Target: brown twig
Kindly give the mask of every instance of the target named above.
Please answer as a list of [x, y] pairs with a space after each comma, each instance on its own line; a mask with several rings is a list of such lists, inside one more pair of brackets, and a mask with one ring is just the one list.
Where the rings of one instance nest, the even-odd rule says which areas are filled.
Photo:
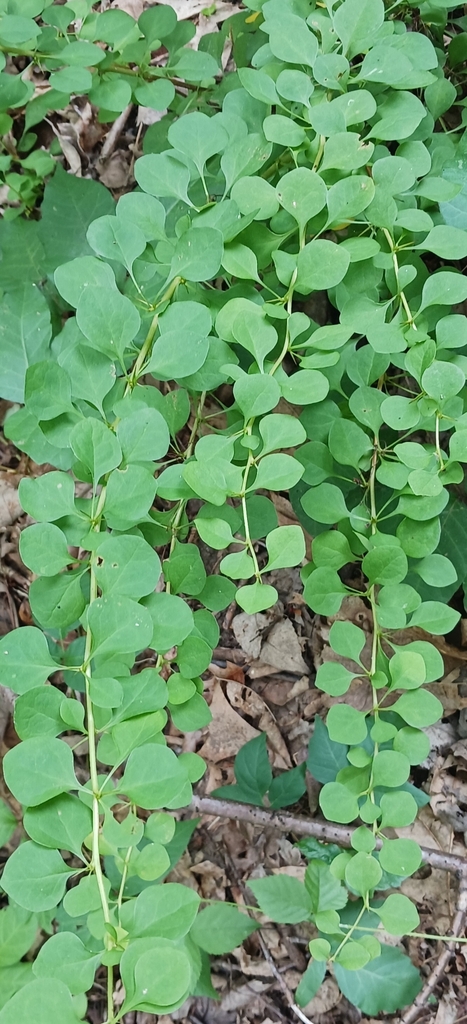
[[[444, 973], [455, 947], [455, 942], [450, 942], [442, 952], [434, 968], [422, 989], [407, 1012], [400, 1019], [400, 1024], [413, 1024], [423, 1010], [427, 1001]], [[459, 936], [464, 929], [467, 915], [467, 874], [459, 879], [459, 894], [456, 913], [452, 925], [452, 935]]]
[[[350, 847], [354, 829], [314, 819], [306, 819], [286, 813], [278, 813], [250, 805], [212, 798], [194, 796], [190, 805], [193, 810], [199, 813], [249, 822], [262, 828], [268, 827], [284, 832], [291, 832], [298, 835], [311, 836], [325, 842], [334, 842], [341, 846]], [[423, 862], [434, 868], [460, 875], [467, 875], [467, 859], [453, 854], [422, 847]], [[381, 842], [376, 844], [379, 849]]]
[[124, 128], [132, 110], [133, 104], [130, 103], [113, 123], [106, 137], [102, 147], [98, 162], [99, 165], [104, 165], [112, 153], [116, 145], [120, 135]]

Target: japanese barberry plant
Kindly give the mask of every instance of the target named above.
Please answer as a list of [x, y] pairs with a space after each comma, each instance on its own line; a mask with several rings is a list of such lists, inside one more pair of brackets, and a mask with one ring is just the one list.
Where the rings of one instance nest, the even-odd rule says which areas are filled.
[[[249, 614], [271, 608], [278, 598], [269, 572], [302, 565], [303, 598], [316, 615], [336, 616], [346, 595], [360, 595], [372, 610], [373, 634], [368, 658], [364, 632], [350, 621], [333, 622], [330, 647], [347, 665], [329, 660], [317, 671], [316, 686], [336, 699], [324, 724], [317, 719], [306, 766], [321, 784], [320, 811], [329, 822], [355, 823], [351, 850], [305, 842], [306, 884], [283, 875], [250, 882], [261, 911], [279, 923], [309, 922], [311, 961], [295, 997], [305, 1006], [330, 968], [345, 995], [371, 1017], [410, 1004], [422, 984], [409, 959], [380, 935], [412, 933], [420, 921], [414, 904], [397, 890], [421, 865], [421, 849], [411, 838], [390, 838], [386, 830], [410, 825], [427, 797], [410, 783], [411, 767], [425, 760], [430, 745], [424, 730], [442, 716], [442, 704], [424, 685], [440, 679], [443, 659], [428, 638], [401, 644], [397, 632], [409, 625], [430, 634], [451, 633], [461, 614], [448, 604], [467, 576], [464, 467], [467, 457], [467, 278], [467, 137], [464, 133], [467, 18], [446, 0], [384, 4], [382, 0], [251, 0], [195, 51], [188, 45], [196, 28], [159, 3], [136, 20], [118, 9], [99, 13], [90, 0], [45, 5], [41, 0], [1, 0], [0, 165], [10, 200], [0, 227], [0, 390], [12, 405], [4, 435], [35, 462], [54, 468], [20, 483], [21, 506], [34, 522], [21, 532], [21, 558], [35, 576], [29, 593], [34, 625], [13, 630], [0, 644], [0, 681], [17, 695], [13, 720], [21, 742], [4, 756], [4, 780], [23, 810], [24, 839], [7, 861], [1, 882], [10, 904], [0, 911], [0, 1023], [73, 1024], [86, 1017], [86, 992], [107, 976], [107, 1024], [116, 1024], [130, 1009], [168, 1015], [192, 993], [212, 995], [208, 957], [234, 949], [258, 924], [228, 903], [205, 906], [192, 888], [163, 880], [184, 850], [195, 824], [171, 813], [187, 806], [205, 765], [196, 753], [175, 754], [163, 733], [169, 717], [180, 732], [200, 729], [211, 720], [201, 681], [220, 635], [215, 615], [234, 601]], [[132, 102], [167, 112], [144, 135], [144, 154], [134, 163], [135, 188], [117, 200], [100, 183], [67, 175], [60, 161], [59, 141], [46, 153], [34, 128], [74, 96], [87, 96], [107, 125]], [[263, 737], [238, 755], [236, 788], [222, 795], [278, 808], [304, 793], [304, 767], [273, 780]], [[354, 677], [365, 680], [373, 696], [370, 712], [357, 711], [344, 697]], [[289, 492], [298, 525], [278, 526], [272, 493]], [[220, 554], [219, 573], [207, 574], [195, 537]], [[17, 822], [3, 806], [0, 837], [6, 842]], [[235, 70], [222, 73], [221, 56], [229, 39]], [[312, 561], [306, 562], [303, 526], [312, 539]], [[125, 996], [113, 1002], [118, 970]], [[34, 74], [50, 77], [34, 96]]]

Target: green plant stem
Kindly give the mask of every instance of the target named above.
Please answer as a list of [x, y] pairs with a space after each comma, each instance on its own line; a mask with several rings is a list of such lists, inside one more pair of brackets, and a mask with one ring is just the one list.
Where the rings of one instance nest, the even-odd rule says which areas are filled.
[[[203, 414], [203, 410], [206, 399], [206, 391], [203, 391], [200, 396], [195, 413], [195, 417], [187, 446], [183, 455], [184, 460], [189, 459], [193, 454], [194, 448], [197, 440], [199, 428]], [[181, 522], [186, 505], [186, 499], [180, 499], [171, 524], [171, 529], [172, 535], [170, 545], [169, 558], [174, 549], [177, 537], [177, 532]], [[170, 594], [170, 585], [168, 581], [166, 585], [166, 589]]]
[[408, 323], [415, 330], [417, 330], [413, 315], [403, 289], [400, 288], [400, 284], [399, 265], [397, 257], [397, 250], [394, 239], [388, 229], [383, 228], [383, 233], [385, 236], [390, 247], [393, 263], [394, 272], [397, 285], [399, 298], [407, 317]]
[[368, 908], [365, 903], [364, 903], [355, 921], [352, 925], [348, 926], [349, 930], [338, 947], [333, 956], [329, 958], [330, 962], [334, 962], [342, 949], [347, 943], [358, 926], [360, 921], [364, 915]]
[[175, 277], [171, 282], [162, 296], [156, 305], [154, 314], [147, 334], [128, 380], [126, 393], [134, 389], [140, 376], [144, 373], [144, 367], [149, 355], [151, 351], [158, 324], [159, 315], [158, 310], [163, 303], [170, 300], [181, 282], [181, 277]]

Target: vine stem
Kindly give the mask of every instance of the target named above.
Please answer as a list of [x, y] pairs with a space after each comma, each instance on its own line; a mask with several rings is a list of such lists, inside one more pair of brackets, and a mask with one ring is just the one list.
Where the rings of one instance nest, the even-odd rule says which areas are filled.
[[129, 390], [133, 390], [139, 377], [143, 371], [144, 365], [150, 353], [154, 339], [158, 324], [159, 315], [158, 308], [165, 302], [170, 300], [181, 282], [181, 277], [175, 277], [171, 282], [156, 305], [154, 314], [147, 334], [134, 365], [131, 375], [128, 380], [128, 386]]
[[397, 253], [394, 239], [388, 229], [383, 228], [383, 233], [385, 236], [390, 247], [393, 262], [393, 266], [400, 300], [406, 314], [408, 322], [413, 329], [417, 330], [413, 315], [403, 289], [400, 288], [400, 282], [399, 265], [397, 257]]
[[[95, 875], [105, 924], [110, 924], [111, 919], [109, 905], [106, 892], [100, 856], [99, 844], [100, 830], [100, 792], [98, 778], [96, 748], [96, 732], [91, 693], [91, 671], [90, 667], [92, 643], [92, 634], [88, 628], [86, 635], [83, 669], [85, 681], [85, 696], [89, 754], [89, 765], [92, 794], [92, 865]], [[97, 582], [95, 574], [96, 553], [92, 552], [90, 562], [90, 594], [89, 607], [97, 598]], [[113, 1014], [113, 967], [107, 966], [107, 1012], [109, 1020]], [[93, 525], [93, 531], [98, 532], [105, 502], [106, 488], [103, 485], [99, 498]]]

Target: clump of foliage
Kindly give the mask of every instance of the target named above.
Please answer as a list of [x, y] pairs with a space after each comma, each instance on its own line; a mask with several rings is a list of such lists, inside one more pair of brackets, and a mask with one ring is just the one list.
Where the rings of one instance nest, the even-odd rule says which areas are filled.
[[[462, 463], [467, 461], [467, 320], [455, 307], [467, 299], [467, 282], [459, 270], [467, 254], [467, 163], [462, 89], [467, 55], [467, 21], [445, 0], [427, 0], [417, 7], [380, 0], [252, 0], [194, 51], [187, 45], [195, 30], [168, 6], [151, 6], [137, 22], [118, 9], [97, 14], [90, 0], [45, 5], [41, 0], [0, 0], [0, 50], [26, 70], [0, 72], [1, 170], [16, 202], [0, 225], [1, 395], [19, 406], [7, 418], [4, 434], [32, 459], [56, 469], [20, 483], [21, 506], [36, 522], [21, 534], [21, 558], [36, 576], [29, 592], [35, 626], [13, 630], [0, 644], [0, 682], [16, 692], [15, 725], [21, 742], [4, 757], [5, 780], [24, 811], [25, 840], [7, 861], [1, 882], [11, 902], [0, 913], [1, 1024], [31, 1016], [38, 1024], [75, 1024], [86, 1015], [86, 995], [97, 971], [108, 971], [108, 1024], [133, 1009], [167, 1015], [193, 993], [212, 994], [208, 956], [235, 948], [258, 925], [226, 903], [204, 907], [193, 889], [163, 881], [187, 844], [194, 822], [177, 822], [171, 811], [187, 806], [205, 765], [197, 754], [174, 754], [163, 736], [169, 714], [180, 731], [199, 730], [211, 719], [201, 682], [219, 635], [215, 614], [235, 600], [249, 614], [270, 608], [278, 599], [269, 572], [305, 563], [302, 526], [279, 526], [268, 492], [289, 491], [298, 519], [313, 538], [313, 560], [302, 567], [305, 601], [316, 614], [335, 616], [348, 593], [365, 597], [375, 624], [370, 663], [361, 662], [366, 635], [351, 622], [335, 621], [330, 633], [331, 648], [355, 667], [329, 661], [318, 670], [317, 687], [342, 698], [356, 676], [369, 681], [375, 699], [368, 714], [337, 702], [311, 738], [307, 768], [322, 784], [319, 807], [329, 822], [358, 822], [349, 852], [308, 842], [306, 884], [281, 875], [250, 883], [261, 910], [275, 921], [312, 923], [311, 960], [296, 996], [302, 1006], [317, 992], [329, 963], [344, 994], [370, 1016], [409, 1004], [420, 987], [419, 974], [399, 949], [380, 944], [377, 928], [398, 936], [417, 929], [417, 908], [396, 889], [421, 865], [421, 850], [413, 840], [387, 838], [385, 829], [410, 825], [426, 797], [408, 782], [412, 766], [424, 760], [430, 747], [423, 729], [440, 719], [443, 706], [424, 686], [442, 675], [442, 657], [426, 639], [398, 645], [396, 631], [410, 624], [437, 635], [451, 632], [460, 616], [447, 602], [467, 575]], [[136, 189], [117, 201], [96, 181], [75, 179], [38, 146], [34, 129], [48, 112], [64, 107], [72, 95], [86, 95], [108, 124], [132, 101], [168, 111], [145, 135], [143, 156], [135, 162]], [[234, 797], [280, 807], [303, 793], [303, 769], [273, 782], [262, 738], [239, 754]], [[217, 575], [207, 575], [198, 547], [187, 539], [189, 499], [198, 500], [194, 525], [204, 545], [225, 553]], [[329, 322], [319, 325], [308, 302], [315, 292], [328, 294]], [[224, 427], [212, 427], [204, 408], [208, 393], [224, 414]], [[88, 757], [89, 779], [77, 766], [66, 733], [83, 735], [75, 754]], [[220, 57], [229, 34], [237, 70], [222, 75]], [[49, 73], [50, 89], [33, 98], [33, 67]], [[40, 929], [49, 935], [33, 961], [21, 962]], [[123, 1006], [113, 1004], [113, 975], [117, 967], [125, 989]], [[15, 825], [5, 806], [0, 820], [4, 842]], [[19, 217], [43, 194], [40, 219]], [[137, 655], [150, 648], [156, 665], [142, 668]]]

